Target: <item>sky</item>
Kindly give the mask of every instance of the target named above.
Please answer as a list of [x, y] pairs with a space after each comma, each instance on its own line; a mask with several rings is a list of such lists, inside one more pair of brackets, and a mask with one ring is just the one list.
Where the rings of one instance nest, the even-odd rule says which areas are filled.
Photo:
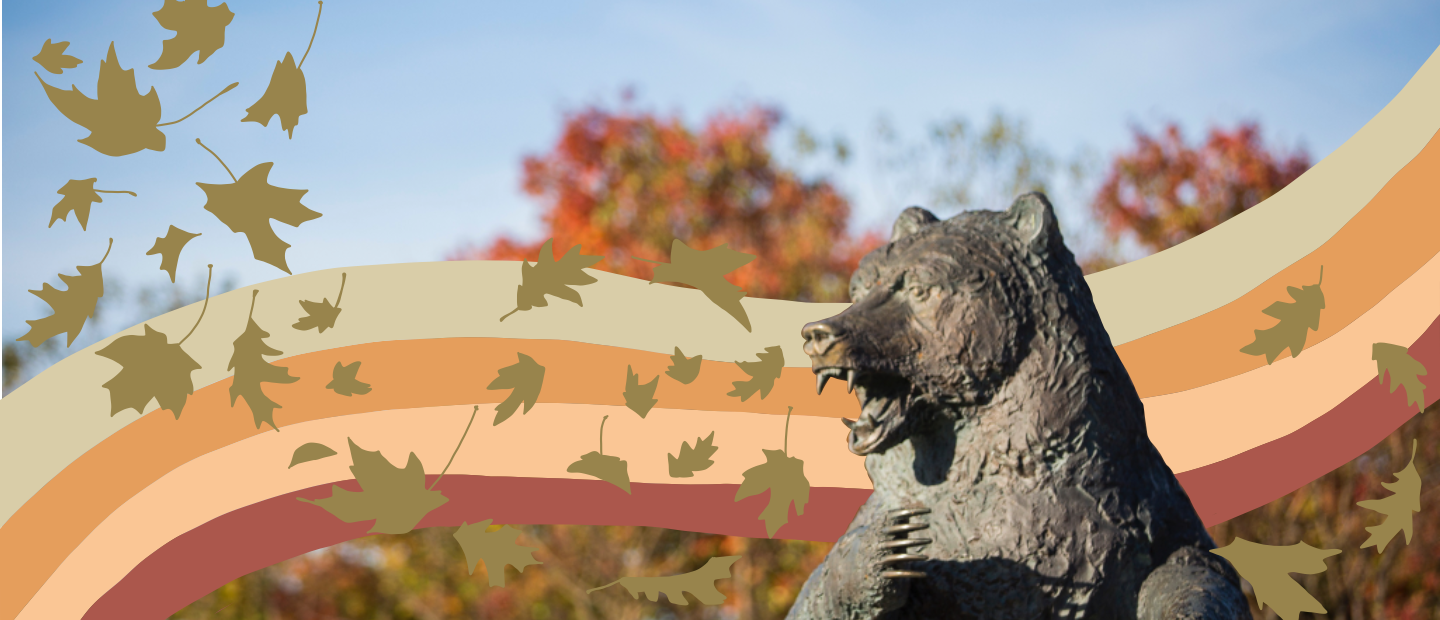
[[[161, 71], [147, 69], [174, 34], [152, 17], [162, 0], [74, 0], [46, 2], [4, 0], [1, 26], [0, 139], [0, 334], [13, 341], [52, 309], [28, 291], [100, 260], [111, 237], [116, 243], [103, 268], [107, 279], [135, 286], [169, 283], [158, 256], [145, 254], [170, 225], [201, 234], [185, 247], [178, 266], [181, 283], [203, 282], [207, 262], [243, 287], [288, 275], [253, 258], [247, 241], [205, 210], [206, 195], [195, 183], [227, 183], [230, 176], [195, 140], [213, 149], [237, 175], [271, 161], [270, 184], [308, 191], [300, 202], [323, 215], [296, 228], [273, 221], [293, 273], [347, 266], [440, 260], [465, 241], [481, 243], [503, 232], [533, 240], [541, 235], [539, 203], [520, 192], [520, 160], [549, 150], [560, 132], [564, 112], [592, 102], [614, 106], [623, 87], [634, 87], [637, 107], [678, 114], [696, 129], [712, 112], [757, 103], [780, 106], [789, 119], [823, 136], [845, 135], [855, 152], [851, 162], [828, 172], [856, 208], [854, 227], [887, 225], [903, 206], [876, 188], [871, 137], [876, 118], [886, 115], [903, 136], [918, 137], [930, 122], [957, 114], [981, 121], [997, 108], [1024, 118], [1035, 141], [1062, 158], [1088, 147], [1106, 157], [1129, 145], [1133, 122], [1152, 129], [1173, 119], [1196, 141], [1208, 126], [1259, 120], [1269, 144], [1305, 147], [1316, 162], [1344, 143], [1390, 101], [1440, 45], [1440, 2], [1140, 2], [882, 3], [755, 0], [731, 2], [387, 2], [336, 0], [326, 4], [304, 69], [309, 110], [288, 139], [277, 119], [267, 127], [239, 121], [264, 92], [275, 64], [289, 51], [299, 59], [315, 27], [317, 4], [295, 0], [233, 0], [224, 46], [202, 63]], [[100, 63], [113, 40], [121, 67], [134, 70], [142, 94], [154, 86], [163, 104], [162, 122], [177, 119], [234, 81], [240, 85], [182, 123], [165, 127], [167, 149], [113, 158], [75, 142], [89, 132], [58, 113], [34, 78], [93, 97]], [[45, 228], [65, 181], [95, 177], [97, 189], [137, 191], [138, 197], [105, 193], [83, 232], [73, 217]], [[67, 53], [85, 62], [57, 76], [30, 60], [46, 39], [71, 42]], [[1080, 194], [1057, 201], [1064, 226], [1082, 228]], [[784, 158], [788, 142], [781, 133], [775, 146]]]

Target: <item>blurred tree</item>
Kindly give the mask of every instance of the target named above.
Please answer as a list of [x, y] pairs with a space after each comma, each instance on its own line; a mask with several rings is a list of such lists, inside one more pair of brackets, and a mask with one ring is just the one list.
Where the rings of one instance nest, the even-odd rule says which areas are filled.
[[[886, 240], [882, 231], [869, 231], [853, 237], [849, 231], [850, 205], [827, 180], [803, 180], [796, 172], [777, 163], [767, 144], [782, 115], [777, 110], [756, 106], [740, 113], [722, 112], [712, 115], [699, 133], [689, 129], [678, 119], [625, 109], [612, 111], [593, 106], [566, 115], [561, 137], [547, 154], [524, 158], [523, 190], [542, 201], [545, 235], [528, 243], [504, 235], [484, 248], [466, 247], [450, 254], [449, 260], [535, 260], [545, 239], [553, 237], [557, 255], [578, 243], [586, 254], [603, 256], [595, 268], [648, 280], [654, 265], [631, 257], [668, 262], [672, 243], [677, 238], [696, 249], [707, 250], [724, 244], [758, 258], [726, 277], [753, 297], [819, 302], [847, 301], [849, 276], [863, 255]], [[803, 128], [796, 135], [795, 149], [803, 158], [817, 151], [822, 144]], [[833, 146], [837, 160], [848, 158], [848, 145], [838, 138]]]

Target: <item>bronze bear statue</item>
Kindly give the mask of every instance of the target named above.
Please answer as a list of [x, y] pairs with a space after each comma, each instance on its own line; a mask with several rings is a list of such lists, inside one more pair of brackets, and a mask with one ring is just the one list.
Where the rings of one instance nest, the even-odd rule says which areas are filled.
[[849, 449], [864, 458], [874, 489], [847, 531], [809, 578], [788, 615], [792, 619], [978, 619], [1231, 620], [1252, 617], [1237, 574], [1225, 559], [1209, 552], [1215, 545], [1173, 473], [1149, 439], [1141, 401], [1105, 330], [1079, 266], [1063, 241], [1053, 209], [1045, 195], [1021, 195], [1007, 211], [968, 211], [942, 221], [920, 207], [909, 207], [896, 221], [890, 242], [865, 256], [850, 282], [851, 307], [831, 318], [808, 324], [801, 331], [821, 391], [830, 378], [842, 378], [861, 402], [861, 419], [850, 422]]

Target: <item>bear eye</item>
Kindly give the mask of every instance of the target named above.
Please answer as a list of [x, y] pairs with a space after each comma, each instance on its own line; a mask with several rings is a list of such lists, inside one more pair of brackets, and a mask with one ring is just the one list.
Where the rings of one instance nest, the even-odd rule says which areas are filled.
[[922, 285], [913, 285], [909, 287], [908, 292], [912, 298], [918, 301], [923, 301], [928, 298], [930, 292], [930, 288]]

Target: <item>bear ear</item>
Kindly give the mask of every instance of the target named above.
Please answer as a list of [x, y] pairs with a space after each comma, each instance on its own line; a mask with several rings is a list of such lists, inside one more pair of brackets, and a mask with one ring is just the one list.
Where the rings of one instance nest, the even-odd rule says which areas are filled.
[[917, 206], [911, 206], [904, 210], [897, 219], [893, 227], [890, 242], [894, 242], [918, 232], [921, 228], [940, 221], [936, 216], [924, 208]]
[[1020, 240], [1038, 254], [1044, 254], [1052, 238], [1057, 232], [1058, 224], [1053, 208], [1043, 193], [1031, 192], [1020, 196], [1014, 201], [1005, 215], [1006, 219], [1016, 230]]

